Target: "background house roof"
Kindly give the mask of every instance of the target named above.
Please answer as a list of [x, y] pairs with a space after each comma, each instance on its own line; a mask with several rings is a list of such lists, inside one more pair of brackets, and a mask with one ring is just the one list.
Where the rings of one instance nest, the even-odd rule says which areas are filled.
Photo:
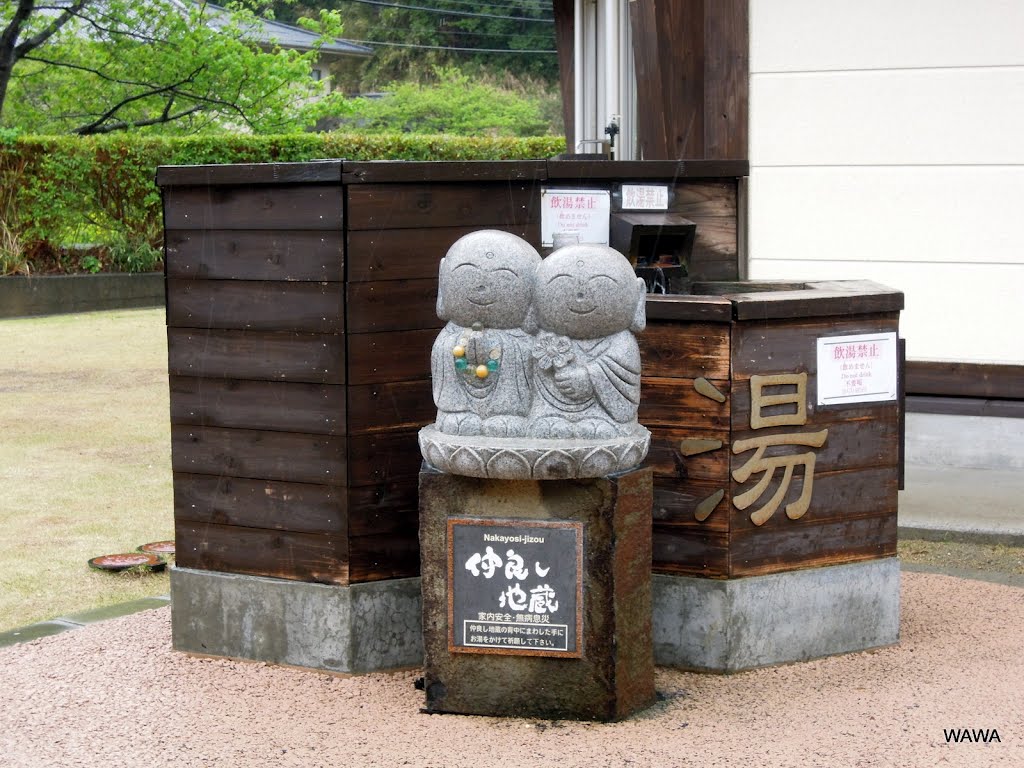
[[[259, 18], [257, 27], [251, 30], [254, 41], [262, 45], [278, 45], [283, 48], [305, 51], [314, 49], [319, 36], [315, 33], [294, 25]], [[319, 48], [320, 54], [340, 57], [345, 56], [365, 57], [373, 55], [373, 48], [356, 44], [340, 38], [323, 43]], [[231, 12], [220, 6], [209, 3], [205, 5], [211, 13], [210, 26], [220, 26], [222, 19], [226, 19]]]
[[[314, 50], [319, 36], [315, 33], [294, 25], [265, 19], [257, 19], [257, 24], [249, 31], [252, 41], [263, 47], [277, 45], [283, 48], [304, 51]], [[364, 57], [373, 56], [374, 49], [338, 38], [322, 44], [318, 49], [323, 58]], [[230, 11], [224, 7], [210, 3], [205, 3], [208, 19], [207, 24], [214, 29], [218, 29], [228, 24], [230, 17]], [[46, 16], [55, 16], [71, 5], [70, 0], [55, 0], [47, 7], [38, 9], [39, 13]], [[184, 11], [189, 4], [202, 5], [201, 0], [172, 0], [173, 4]]]

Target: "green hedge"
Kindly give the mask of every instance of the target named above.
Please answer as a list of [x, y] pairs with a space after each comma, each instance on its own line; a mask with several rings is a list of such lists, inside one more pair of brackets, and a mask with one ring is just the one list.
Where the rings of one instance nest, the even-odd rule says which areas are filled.
[[73, 244], [88, 243], [104, 245], [108, 260], [102, 264], [95, 259], [87, 265], [131, 271], [153, 267], [152, 259], [136, 258], [147, 250], [158, 258], [161, 235], [160, 196], [154, 182], [157, 166], [205, 164], [302, 161], [323, 158], [359, 160], [488, 160], [543, 159], [564, 151], [564, 139], [553, 137], [519, 139], [408, 135], [346, 135], [325, 133], [276, 136], [218, 135], [195, 137], [148, 137], [128, 134], [90, 137], [40, 137], [0, 138], [0, 274], [32, 270], [34, 261], [50, 260]]

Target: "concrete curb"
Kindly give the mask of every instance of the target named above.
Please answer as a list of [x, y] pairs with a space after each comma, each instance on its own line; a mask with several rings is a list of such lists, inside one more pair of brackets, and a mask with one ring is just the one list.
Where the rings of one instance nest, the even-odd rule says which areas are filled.
[[162, 273], [143, 273], [137, 274], [105, 273], [93, 275], [50, 275], [26, 277], [8, 276], [0, 278], [0, 318], [27, 317], [104, 310], [164, 306], [164, 277]]
[[1024, 589], [1024, 575], [980, 570], [951, 568], [946, 567], [914, 564], [901, 564], [901, 571], [912, 573], [925, 573], [949, 576], [962, 579], [1005, 585]]
[[170, 595], [149, 597], [58, 617], [53, 619], [0, 633], [0, 648], [2, 648], [75, 629], [88, 625], [156, 608], [164, 607], [170, 604]]
[[[55, 618], [0, 633], [0, 649], [71, 630], [102, 621], [170, 605], [170, 594], [137, 600]], [[902, 572], [931, 573], [959, 578], [1024, 588], [1024, 575], [1008, 574], [997, 572], [949, 568], [905, 563], [901, 562], [900, 567]], [[965, 533], [956, 531], [935, 531], [928, 529], [906, 529], [900, 528], [900, 538], [915, 538], [932, 541], [953, 541], [953, 537], [945, 535]], [[1005, 543], [1006, 535], [978, 532], [979, 539], [955, 538], [956, 541], [968, 543], [993, 543], [994, 539], [999, 539], [998, 543]], [[930, 538], [924, 535], [910, 535], [919, 531], [925, 534], [933, 533], [944, 537]], [[1023, 542], [1024, 538], [1011, 535], [1009, 539]], [[1016, 544], [1010, 542], [1009, 546], [1024, 546], [1024, 543]]]
[[987, 530], [977, 530], [932, 528], [913, 526], [899, 526], [898, 531], [899, 540], [918, 540], [934, 542], [951, 542], [990, 545], [1000, 545], [1014, 547], [1024, 547], [1024, 533]]

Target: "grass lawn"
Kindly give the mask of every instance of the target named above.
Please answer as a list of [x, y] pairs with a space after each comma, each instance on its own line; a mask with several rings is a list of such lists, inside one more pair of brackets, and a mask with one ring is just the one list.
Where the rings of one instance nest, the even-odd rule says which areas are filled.
[[169, 591], [167, 574], [113, 574], [89, 569], [87, 560], [98, 555], [132, 551], [142, 543], [173, 538], [173, 525], [165, 320], [163, 308], [91, 313], [27, 319], [0, 320], [0, 618], [0, 631], [70, 613]]

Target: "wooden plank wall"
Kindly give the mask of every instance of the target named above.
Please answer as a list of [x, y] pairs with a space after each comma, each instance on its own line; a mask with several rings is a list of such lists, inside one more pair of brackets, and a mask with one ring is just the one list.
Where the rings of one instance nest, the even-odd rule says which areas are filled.
[[[174, 169], [165, 179], [169, 364], [178, 563], [186, 567], [339, 584], [418, 575], [417, 479], [421, 461], [415, 433], [436, 416], [430, 388], [429, 351], [442, 322], [436, 316], [437, 264], [455, 240], [472, 231], [490, 227], [515, 233], [539, 248], [539, 210], [544, 164], [518, 164], [513, 168], [465, 164], [348, 164], [340, 182], [327, 180], [333, 168], [282, 183], [255, 166], [219, 184], [223, 170]], [[683, 475], [676, 445], [700, 412], [693, 380], [703, 375], [720, 384], [728, 374], [727, 333], [700, 326], [685, 345], [655, 328], [646, 347], [655, 367], [648, 375], [646, 412], [662, 439], [657, 462], [660, 479]], [[703, 280], [736, 280], [736, 183], [730, 179], [672, 178], [674, 164], [665, 182], [672, 184], [672, 208], [698, 223], [692, 270]], [[700, 500], [665, 490], [657, 529], [667, 571], [712, 573], [722, 558], [696, 570], [679, 553], [705, 535], [687, 520]], [[684, 474], [710, 487], [719, 481], [724, 464], [702, 455]], [[622, 180], [597, 176], [587, 182], [578, 177], [547, 179], [550, 185], [610, 187]], [[727, 417], [717, 414], [712, 432], [728, 429]], [[710, 337], [714, 352], [700, 351]]]
[[[416, 432], [435, 417], [430, 385], [429, 350], [442, 322], [436, 317], [437, 263], [460, 236], [485, 227], [513, 232], [539, 249], [540, 179], [440, 181], [401, 178], [401, 170], [360, 167], [360, 183], [347, 184], [347, 290], [346, 319], [349, 359], [348, 399], [350, 475], [349, 515], [353, 522], [376, 513], [374, 527], [352, 527], [350, 541], [352, 582], [418, 574], [416, 480], [421, 462]], [[668, 180], [673, 186], [671, 209], [697, 222], [698, 232], [691, 266], [705, 280], [738, 279], [735, 180]], [[614, 181], [547, 178], [548, 185], [609, 187]], [[660, 391], [664, 398], [672, 398], [671, 388]]]
[[[703, 281], [730, 281], [739, 279], [738, 234], [738, 182], [733, 179], [693, 179], [677, 180], [670, 178], [639, 179], [636, 183], [667, 184], [670, 189], [668, 212], [682, 215], [697, 225], [694, 243], [688, 267], [690, 279]], [[548, 178], [548, 185], [554, 187], [607, 189], [618, 186], [618, 181], [587, 179], [585, 171], [575, 178]], [[575, 165], [586, 168], [585, 162], [555, 163], [561, 169]], [[629, 182], [628, 165], [624, 163], [623, 181]]]
[[693, 159], [742, 159], [748, 157], [748, 97], [749, 85], [748, 0], [631, 0], [629, 7], [637, 81], [638, 153], [645, 160], [684, 158]]
[[[639, 420], [653, 432], [648, 464], [654, 471], [654, 569], [656, 573], [732, 578], [886, 557], [896, 553], [897, 497], [899, 474], [899, 404], [892, 402], [816, 407], [816, 338], [898, 330], [898, 313], [739, 321], [731, 320], [709, 304], [691, 320], [666, 319], [680, 310], [663, 301], [648, 307], [648, 328], [639, 338], [644, 369]], [[733, 454], [735, 441], [772, 435], [822, 431], [829, 430], [821, 449], [790, 445], [768, 449], [768, 456], [815, 452], [811, 506], [803, 517], [791, 521], [784, 512], [785, 505], [798, 499], [806, 482], [801, 468], [796, 468], [782, 505], [762, 526], [753, 524], [750, 515], [770, 500], [782, 481], [783, 469], [777, 469], [757, 502], [741, 511], [732, 500], [757, 484], [765, 475], [757, 472], [740, 484], [732, 475], [752, 457], [752, 451]], [[751, 429], [751, 375], [806, 373], [807, 422], [803, 425]], [[769, 406], [763, 414], [790, 412], [792, 405]]]
[[733, 180], [695, 181], [674, 185], [674, 198], [669, 208], [698, 224], [689, 266], [689, 274], [692, 280], [739, 280], [739, 265], [737, 231], [738, 211], [737, 194], [737, 182]]
[[167, 267], [167, 309], [177, 563], [185, 567], [335, 584], [349, 583], [347, 488], [346, 348], [344, 328], [343, 200], [340, 183], [328, 184], [252, 184], [166, 187], [164, 191]]
[[[730, 388], [730, 323], [650, 321], [646, 330], [639, 336], [643, 368], [639, 421], [652, 431], [652, 444], [646, 464], [654, 469], [653, 540], [653, 570], [658, 573], [725, 578], [729, 571], [729, 466], [730, 414], [726, 395]], [[722, 393], [720, 401], [713, 398], [715, 392]]]
[[417, 481], [421, 460], [417, 439], [418, 429], [434, 420], [436, 414], [430, 384], [430, 349], [443, 322], [436, 315], [438, 264], [451, 245], [461, 236], [477, 229], [493, 228], [513, 232], [539, 248], [539, 192], [532, 181], [476, 181], [469, 183], [395, 182], [350, 184], [346, 187], [348, 215], [348, 275], [346, 321], [348, 327], [349, 375], [348, 389], [350, 554], [352, 583], [419, 574]]
[[[785, 501], [760, 527], [751, 522], [751, 514], [772, 498], [784, 474], [780, 467], [758, 500], [744, 511], [729, 506], [729, 576], [735, 577], [872, 559], [896, 554], [899, 465], [899, 402], [866, 403], [824, 407], [816, 405], [817, 380], [816, 338], [898, 331], [898, 312], [874, 315], [738, 322], [733, 325], [732, 342], [731, 442], [768, 435], [790, 435], [828, 430], [826, 441], [819, 449], [798, 445], [768, 449], [779, 454], [814, 452], [815, 458], [811, 506], [804, 516], [792, 521], [784, 512], [784, 504], [797, 500], [806, 481], [803, 468], [796, 467]], [[750, 376], [806, 372], [807, 421], [803, 426], [791, 425], [751, 429]], [[765, 475], [757, 472], [744, 483], [732, 482], [732, 497], [755, 486]], [[750, 451], [732, 455], [730, 472], [738, 470], [754, 453]], [[782, 412], [794, 406], [778, 405], [765, 413]]]

